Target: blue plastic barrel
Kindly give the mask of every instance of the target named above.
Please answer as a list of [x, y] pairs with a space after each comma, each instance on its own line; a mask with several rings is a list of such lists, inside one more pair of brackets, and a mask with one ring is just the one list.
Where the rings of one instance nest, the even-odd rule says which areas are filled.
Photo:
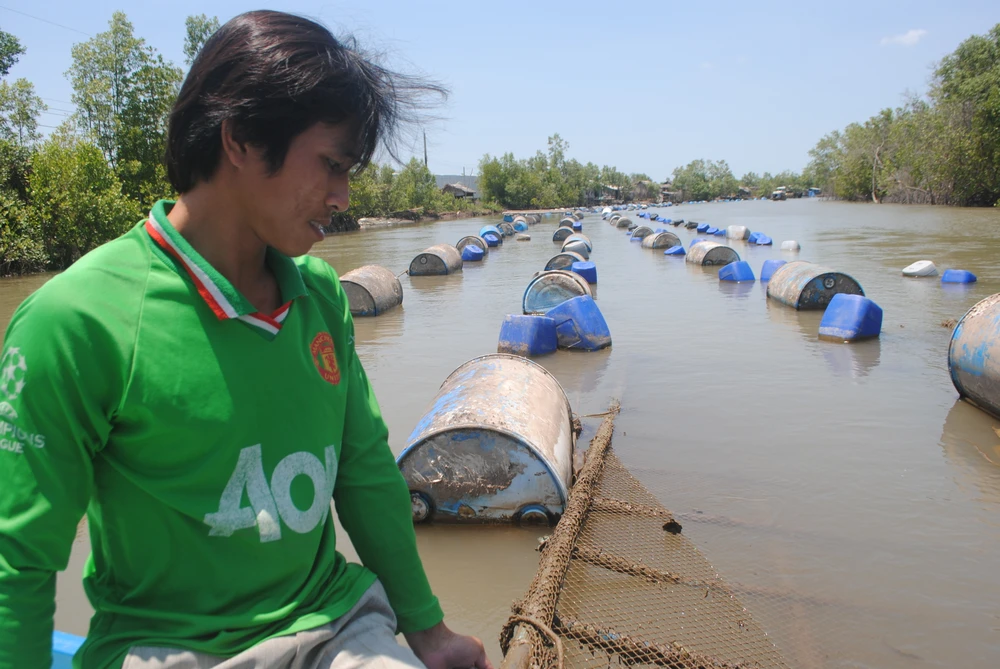
[[760, 281], [764, 282], [769, 281], [775, 270], [785, 264], [788, 261], [775, 259], [769, 259], [764, 261], [761, 271], [760, 277]]
[[572, 224], [572, 229], [577, 232], [582, 231], [583, 227], [581, 221], [577, 221]]
[[771, 237], [761, 234], [756, 238], [755, 244], [760, 245], [772, 245], [773, 241]]
[[710, 226], [706, 223], [701, 223], [696, 226], [696, 228], [697, 232], [702, 233], [702, 232], [706, 232]]
[[483, 250], [477, 246], [471, 245], [467, 245], [462, 250], [462, 261], [469, 262], [481, 261], [484, 257], [485, 254]]
[[497, 352], [524, 356], [535, 355], [542, 355], [554, 352], [557, 348], [558, 343], [556, 331], [556, 321], [546, 316], [532, 315], [507, 315], [501, 326]]
[[479, 232], [479, 236], [485, 239], [487, 233], [491, 233], [495, 235], [500, 241], [501, 244], [504, 233], [496, 226], [490, 225], [486, 225], [481, 228]]
[[480, 235], [486, 242], [489, 247], [497, 247], [502, 244], [502, 236], [498, 233], [491, 232], [487, 231], [489, 232], [480, 233]]
[[72, 669], [72, 659], [74, 655], [83, 643], [85, 639], [82, 637], [58, 631], [54, 631], [52, 637], [52, 651], [53, 661], [51, 665], [52, 669]]
[[515, 231], [522, 232], [526, 232], [528, 229], [528, 223], [524, 220], [516, 220], [513, 224]]
[[512, 222], [514, 218], [512, 214], [504, 214], [503, 217], [503, 221], [508, 223]]
[[725, 236], [726, 234], [726, 230], [724, 229], [719, 229], [713, 234], [716, 236]]
[[664, 251], [664, 255], [675, 256], [685, 256], [685, 250], [682, 245], [676, 245]]
[[953, 269], [947, 269], [941, 276], [941, 282], [946, 283], [967, 284], [977, 282], [977, 277], [973, 273], [965, 270]]
[[719, 229], [713, 226], [709, 226], [705, 231], [707, 234], [714, 235], [719, 231]]
[[547, 311], [545, 315], [556, 321], [558, 342], [560, 348], [591, 351], [599, 350], [611, 345], [611, 335], [607, 324], [599, 308], [591, 297], [585, 295], [570, 299]]
[[597, 283], [597, 273], [596, 266], [593, 262], [589, 261], [578, 262], [580, 261], [572, 263], [571, 270], [587, 280], [588, 283], [592, 285]]
[[753, 282], [755, 279], [752, 269], [747, 261], [737, 261], [728, 264], [722, 267], [719, 272], [719, 279], [723, 281], [744, 282]]
[[833, 296], [824, 313], [819, 329], [819, 334], [821, 338], [850, 342], [879, 336], [883, 318], [883, 310], [870, 299], [861, 295], [838, 293]]
[[759, 232], [751, 232], [749, 236], [746, 241], [751, 244], [756, 244], [757, 240], [763, 233]]

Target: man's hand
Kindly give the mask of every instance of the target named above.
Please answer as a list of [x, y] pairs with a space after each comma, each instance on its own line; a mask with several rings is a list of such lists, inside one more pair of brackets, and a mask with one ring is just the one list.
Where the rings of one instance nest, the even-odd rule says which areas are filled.
[[410, 648], [425, 665], [429, 669], [494, 669], [486, 655], [483, 643], [478, 638], [456, 634], [442, 622], [429, 629], [404, 635]]

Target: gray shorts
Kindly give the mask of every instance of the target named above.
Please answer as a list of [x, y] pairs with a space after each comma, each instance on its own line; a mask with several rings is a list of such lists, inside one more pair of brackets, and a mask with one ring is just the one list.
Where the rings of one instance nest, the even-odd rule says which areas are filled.
[[295, 634], [267, 640], [231, 658], [226, 658], [186, 650], [147, 646], [131, 647], [121, 669], [348, 669], [363, 668], [404, 669], [425, 669], [421, 662], [409, 648], [398, 643], [395, 637], [396, 619], [380, 582], [376, 581], [350, 611], [331, 623]]

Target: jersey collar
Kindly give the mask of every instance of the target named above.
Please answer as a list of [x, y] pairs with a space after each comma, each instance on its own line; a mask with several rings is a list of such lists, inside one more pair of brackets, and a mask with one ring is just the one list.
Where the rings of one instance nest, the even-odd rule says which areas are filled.
[[233, 319], [240, 320], [268, 338], [272, 338], [279, 333], [294, 299], [308, 294], [300, 272], [293, 260], [268, 246], [266, 261], [277, 279], [284, 304], [271, 314], [261, 313], [223, 276], [194, 249], [181, 234], [174, 229], [167, 218], [167, 214], [174, 205], [174, 201], [162, 200], [155, 204], [145, 224], [145, 230], [155, 244], [182, 267], [211, 311], [221, 320]]

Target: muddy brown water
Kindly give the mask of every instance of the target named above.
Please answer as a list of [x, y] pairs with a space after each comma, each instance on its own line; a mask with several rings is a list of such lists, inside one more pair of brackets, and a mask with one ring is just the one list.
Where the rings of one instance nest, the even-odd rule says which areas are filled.
[[[613, 444], [622, 461], [685, 523], [685, 531], [726, 579], [746, 591], [745, 603], [798, 667], [1000, 667], [1000, 439], [997, 420], [958, 400], [947, 371], [948, 319], [958, 319], [975, 302], [1000, 290], [1000, 211], [864, 205], [800, 200], [680, 206], [659, 211], [665, 216], [761, 230], [776, 240], [773, 248], [730, 242], [758, 274], [764, 258], [809, 259], [851, 274], [886, 312], [881, 339], [849, 346], [817, 340], [820, 313], [798, 313], [765, 299], [763, 284], [720, 285], [715, 272], [645, 249], [593, 214], [583, 220], [599, 273], [598, 300], [614, 335], [612, 349], [591, 354], [562, 351], [537, 360], [558, 377], [578, 414], [602, 412], [613, 395], [623, 403]], [[404, 306], [377, 318], [356, 320], [358, 349], [388, 422], [392, 449], [398, 453], [447, 374], [470, 358], [495, 351], [502, 316], [519, 311], [527, 280], [559, 249], [550, 238], [561, 215], [552, 215], [530, 229], [531, 242], [508, 242], [456, 276], [403, 278]], [[501, 660], [496, 638], [512, 600], [522, 595], [537, 565], [538, 528], [421, 526], [417, 537], [428, 573], [453, 628], [482, 636], [495, 663]], [[495, 219], [470, 219], [335, 235], [314, 249], [342, 273], [369, 262], [402, 272], [416, 254], [435, 243], [453, 243]], [[59, 577], [56, 628], [84, 635], [90, 610], [78, 580], [87, 545], [84, 539], [76, 544], [69, 569]], [[904, 279], [899, 269], [920, 258], [977, 273], [979, 282], [969, 287], [946, 290], [937, 279]], [[0, 330], [17, 304], [47, 279], [46, 275], [0, 280]], [[784, 254], [776, 246], [786, 238], [801, 242], [801, 254]], [[600, 419], [585, 419], [584, 446]], [[695, 235], [682, 228], [677, 233], [686, 246]]]

